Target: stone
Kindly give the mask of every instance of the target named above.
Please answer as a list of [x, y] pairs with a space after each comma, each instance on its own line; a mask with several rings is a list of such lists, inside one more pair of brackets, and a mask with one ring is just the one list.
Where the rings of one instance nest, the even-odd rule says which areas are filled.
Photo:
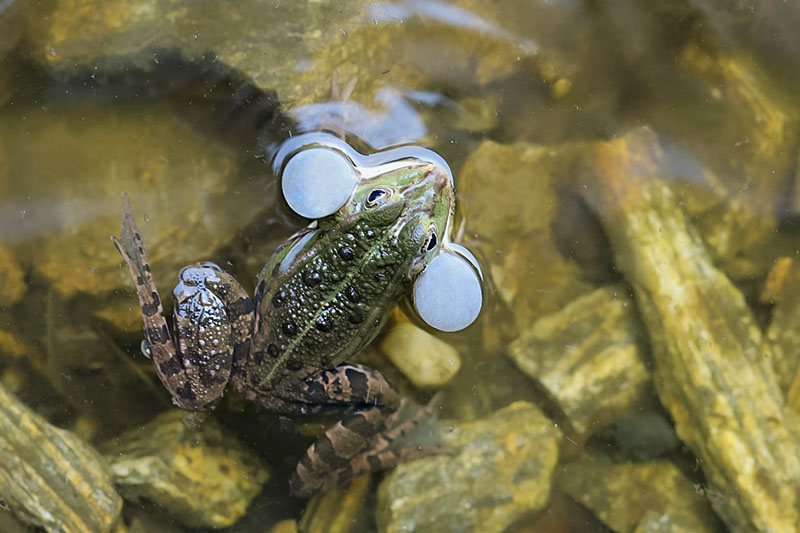
[[762, 295], [762, 302], [775, 303], [766, 335], [772, 349], [772, 362], [778, 381], [787, 398], [787, 405], [796, 412], [800, 414], [800, 266], [794, 257], [781, 257], [776, 261], [767, 278]]
[[53, 426], [0, 386], [0, 465], [0, 502], [22, 521], [52, 531], [86, 531], [109, 532], [116, 523], [122, 508], [122, 500], [112, 485], [112, 480], [101, 457], [93, 448], [70, 432]]
[[758, 324], [742, 294], [717, 266], [669, 185], [659, 176], [657, 162], [661, 147], [651, 131], [638, 129], [614, 141], [597, 143], [578, 166], [582, 182], [593, 186], [583, 189], [587, 202], [597, 211], [610, 238], [617, 265], [632, 287], [650, 338], [654, 367], [654, 381], [661, 404], [671, 413], [679, 438], [696, 454], [708, 483], [708, 491], [721, 496], [712, 500], [715, 510], [732, 530], [753, 531], [796, 531], [800, 522], [800, 452], [784, 407], [784, 400], [772, 366], [770, 347], [765, 343]]
[[[254, 191], [260, 186], [244, 177], [237, 177], [240, 162], [236, 153], [173, 118], [171, 109], [163, 105], [131, 105], [125, 108], [11, 110], [0, 118], [2, 164], [0, 182], [13, 183], [0, 199], [0, 209], [18, 213], [18, 217], [3, 221], [5, 234], [20, 248], [17, 257], [28, 258], [31, 267], [66, 298], [81, 292], [99, 296], [126, 287], [135, 302], [128, 272], [108, 237], [118, 232], [122, 213], [121, 191], [128, 193], [148, 248], [156, 281], [165, 291], [175, 283], [178, 270], [184, 265], [206, 257], [228, 241], [270, 203]], [[120, 324], [130, 323], [130, 318], [119, 318]], [[131, 306], [128, 317], [139, 313]]]
[[[590, 285], [581, 280], [581, 268], [561, 253], [554, 242], [551, 227], [558, 213], [559, 198], [556, 189], [562, 171], [564, 156], [560, 150], [526, 143], [506, 145], [485, 141], [468, 157], [460, 174], [459, 189], [459, 207], [465, 221], [465, 233], [481, 235], [474, 245], [480, 257], [484, 257], [500, 298], [512, 311], [516, 328], [522, 331], [537, 319], [558, 310], [576, 297], [590, 290]], [[496, 321], [484, 320], [487, 327], [496, 328]]]
[[461, 367], [461, 358], [457, 350], [443, 340], [414, 325], [398, 312], [393, 314], [395, 320], [383, 337], [380, 343], [381, 350], [398, 369], [417, 387], [424, 388], [439, 387], [448, 383]]
[[646, 336], [634, 303], [628, 294], [629, 289], [621, 285], [600, 288], [577, 298], [556, 313], [540, 318], [509, 346], [509, 355], [522, 371], [539, 382], [556, 401], [578, 433], [587, 435], [624, 418], [647, 402], [650, 386], [650, 377], [643, 358], [647, 351]]
[[191, 527], [229, 527], [244, 515], [249, 504], [260, 492], [269, 475], [259, 458], [230, 435], [212, 418], [202, 421], [184, 421], [185, 414], [181, 410], [174, 409], [161, 414], [151, 423], [129, 431], [107, 442], [103, 448], [115, 484], [126, 499], [137, 501], [144, 498], [166, 509], [174, 518]]
[[377, 520], [380, 531], [386, 533], [405, 531], [468, 531], [501, 532], [523, 515], [544, 508], [549, 497], [553, 472], [557, 462], [561, 432], [534, 405], [524, 402], [516, 402], [482, 419], [450, 426], [440, 422], [443, 441], [457, 449], [453, 456], [444, 455], [422, 459], [399, 465], [381, 484], [378, 491]]
[[375, 487], [374, 479], [369, 476], [360, 476], [353, 481], [350, 487], [337, 489], [328, 492], [314, 497], [308, 502], [300, 522], [295, 525], [295, 529], [307, 533], [355, 533], [369, 529], [372, 512], [369, 499], [370, 494], [374, 493]]
[[679, 520], [684, 526], [691, 525], [686, 531], [714, 533], [720, 525], [709, 504], [703, 496], [696, 491], [692, 484], [672, 463], [665, 461], [638, 463], [608, 464], [588, 456], [564, 465], [559, 478], [560, 487], [569, 495], [591, 510], [612, 530], [619, 533], [631, 533], [635, 531], [660, 531], [651, 527], [664, 520], [663, 516], [668, 516], [670, 521]]

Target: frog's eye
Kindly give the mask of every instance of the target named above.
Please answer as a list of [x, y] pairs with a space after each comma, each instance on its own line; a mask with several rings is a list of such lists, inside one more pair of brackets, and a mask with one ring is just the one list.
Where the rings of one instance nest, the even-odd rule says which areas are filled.
[[310, 148], [299, 152], [291, 157], [282, 171], [282, 191], [289, 206], [297, 213], [306, 218], [317, 219], [333, 214], [345, 205], [359, 180], [355, 169], [350, 161], [339, 152], [326, 148]]
[[429, 230], [428, 235], [425, 240], [421, 252], [425, 253], [429, 252], [435, 248], [438, 242], [436, 229], [433, 225]]
[[393, 193], [392, 189], [385, 187], [378, 187], [370, 191], [365, 201], [365, 206], [368, 208], [372, 208], [378, 205], [383, 202], [390, 197]]
[[450, 243], [447, 248], [443, 248], [441, 252], [435, 255], [418, 277], [414, 285], [412, 298], [415, 309], [424, 322], [436, 329], [447, 332], [457, 331], [465, 328], [474, 322], [478, 316], [482, 307], [483, 298], [482, 277], [480, 270], [472, 255], [462, 247]]

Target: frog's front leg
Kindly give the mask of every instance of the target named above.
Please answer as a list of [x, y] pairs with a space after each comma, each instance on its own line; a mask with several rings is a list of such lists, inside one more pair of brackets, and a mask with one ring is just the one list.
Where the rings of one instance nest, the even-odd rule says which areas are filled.
[[[435, 399], [424, 409], [415, 408], [400, 401], [396, 391], [379, 372], [361, 365], [343, 364], [306, 381], [295, 392], [293, 401], [308, 404], [302, 411], [318, 413], [343, 412], [356, 410], [331, 427], [308, 448], [290, 481], [290, 487], [293, 494], [304, 497], [346, 485], [356, 476], [385, 469], [407, 460], [446, 451], [439, 443], [407, 446], [393, 444], [424, 421], [430, 419], [439, 402]], [[398, 415], [408, 415], [408, 410], [413, 413], [402, 420]]]
[[111, 238], [127, 264], [136, 287], [142, 313], [145, 340], [157, 374], [180, 408], [191, 410], [201, 410], [211, 406], [221, 395], [233, 372], [246, 359], [254, 311], [252, 302], [235, 279], [215, 265], [208, 263], [195, 264], [183, 269], [174, 292], [176, 299], [174, 314], [176, 327], [177, 347], [170, 334], [159, 294], [152, 278], [145, 246], [136, 226], [127, 197], [124, 197], [123, 223], [120, 239]]

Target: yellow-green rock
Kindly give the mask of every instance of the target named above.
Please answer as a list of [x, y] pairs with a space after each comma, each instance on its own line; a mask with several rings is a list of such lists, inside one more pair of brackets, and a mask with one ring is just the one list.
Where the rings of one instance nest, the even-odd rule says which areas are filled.
[[660, 177], [658, 168], [661, 146], [650, 130], [636, 130], [614, 141], [597, 143], [581, 162], [579, 176], [593, 185], [583, 190], [585, 198], [597, 210], [610, 237], [618, 267], [631, 285], [649, 335], [654, 363], [654, 382], [661, 402], [673, 417], [678, 436], [694, 452], [709, 484], [708, 492], [720, 495], [713, 499], [714, 508], [733, 531], [797, 531], [800, 526], [800, 447], [786, 415], [783, 396], [772, 367], [771, 352], [744, 297], [715, 263], [669, 185]]
[[540, 382], [567, 415], [574, 429], [580, 434], [590, 434], [633, 413], [646, 403], [651, 385], [649, 373], [643, 359], [647, 351], [646, 336], [634, 303], [628, 294], [629, 289], [621, 284], [598, 289], [574, 300], [556, 313], [540, 318], [515, 341], [509, 346], [509, 355], [522, 371]]
[[115, 524], [122, 508], [122, 500], [115, 490], [105, 464], [95, 450], [70, 432], [54, 427], [19, 401], [15, 396], [8, 393], [0, 385], [0, 497], [0, 502], [21, 520], [52, 532], [109, 532]]
[[0, 303], [0, 307], [7, 307], [17, 302], [22, 296], [26, 289], [22, 270], [13, 256], [11, 252], [0, 244]]
[[[467, 233], [475, 232], [480, 238], [475, 243], [488, 262], [488, 267], [500, 297], [512, 309], [517, 329], [523, 330], [539, 317], [555, 312], [576, 297], [590, 290], [590, 286], [581, 280], [578, 265], [564, 257], [553, 242], [552, 225], [557, 215], [560, 201], [555, 186], [562, 179], [563, 156], [558, 149], [524, 143], [505, 145], [485, 140], [465, 163], [459, 177], [459, 207], [464, 217]], [[489, 329], [497, 327], [496, 320], [483, 320]]]
[[377, 520], [381, 532], [390, 533], [405, 531], [428, 532], [453, 532], [464, 531], [501, 532], [523, 515], [544, 508], [549, 497], [553, 472], [556, 465], [561, 432], [531, 403], [517, 402], [483, 419], [451, 425], [440, 423], [443, 441], [457, 449], [453, 456], [442, 455], [401, 464], [381, 483], [378, 493]]
[[228, 527], [243, 516], [250, 502], [261, 490], [269, 475], [259, 458], [243, 446], [212, 418], [201, 422], [184, 420], [184, 412], [174, 409], [162, 414], [149, 424], [130, 431], [108, 442], [103, 450], [109, 462], [114, 482], [126, 499], [138, 500], [144, 498], [161, 506], [180, 522], [193, 527]]
[[[375, 489], [374, 479], [370, 476], [362, 476], [355, 479], [350, 487], [337, 489], [312, 498], [308, 503], [299, 524], [295, 524], [295, 530], [299, 529], [304, 533], [356, 533], [367, 530], [371, 522], [372, 510], [369, 497]], [[273, 533], [278, 532], [273, 528]]]
[[380, 345], [381, 350], [398, 369], [417, 387], [438, 387], [447, 383], [457, 373], [461, 366], [461, 359], [457, 350], [443, 340], [416, 326], [403, 317], [399, 317], [393, 324], [382, 339]]
[[[686, 477], [670, 462], [608, 464], [588, 456], [564, 466], [559, 475], [559, 486], [572, 497], [595, 513], [609, 528], [618, 533], [655, 532], [659, 529], [653, 529], [654, 523], [677, 522], [692, 528], [683, 531], [714, 533], [720, 525], [709, 504]], [[665, 529], [664, 531], [681, 531], [681, 529]]]

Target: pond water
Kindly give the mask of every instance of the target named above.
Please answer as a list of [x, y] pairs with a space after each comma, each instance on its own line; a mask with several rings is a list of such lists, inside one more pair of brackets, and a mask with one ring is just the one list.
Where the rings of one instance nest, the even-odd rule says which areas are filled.
[[[800, 7], [790, 3], [620, 0], [616, 2], [487, 0], [154, 2], [127, 0], [0, 1], [0, 465], [1, 531], [25, 531], [25, 522], [56, 531], [421, 531], [599, 532], [716, 531], [800, 531], [800, 195], [798, 177], [800, 42], [795, 36]], [[483, 308], [475, 324], [446, 334], [423, 326], [406, 297], [356, 361], [381, 372], [411, 404], [442, 403], [405, 446], [444, 442], [447, 449], [310, 500], [289, 495], [289, 479], [308, 445], [338, 419], [275, 414], [231, 389], [208, 413], [182, 416], [143, 351], [142, 315], [132, 277], [109, 236], [119, 236], [125, 192], [147, 249], [155, 285], [166, 296], [183, 265], [213, 260], [254, 293], [257, 276], [276, 248], [309, 223], [287, 206], [273, 158], [290, 138], [318, 131], [331, 131], [363, 155], [422, 146], [444, 157], [455, 181], [456, 209], [448, 237], [474, 254], [483, 274]]]

